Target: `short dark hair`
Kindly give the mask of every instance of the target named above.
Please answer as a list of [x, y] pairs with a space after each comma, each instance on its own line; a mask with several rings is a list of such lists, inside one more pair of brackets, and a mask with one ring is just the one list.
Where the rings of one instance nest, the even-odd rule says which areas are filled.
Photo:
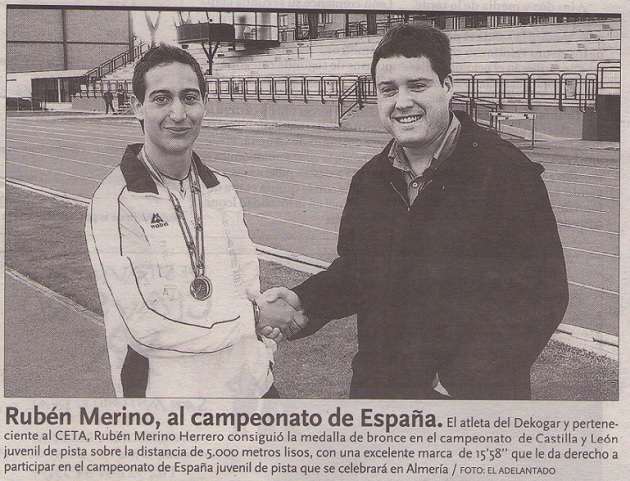
[[132, 86], [134, 95], [140, 102], [144, 102], [146, 91], [146, 83], [145, 78], [148, 71], [159, 65], [175, 63], [180, 63], [190, 65], [194, 71], [197, 77], [202, 98], [205, 98], [206, 89], [206, 85], [204, 76], [200, 66], [196, 59], [188, 52], [175, 46], [162, 43], [149, 49], [142, 57], [135, 66], [133, 75]]
[[430, 25], [422, 23], [404, 23], [390, 28], [385, 34], [374, 52], [371, 67], [372, 78], [376, 83], [376, 66], [380, 59], [398, 56], [403, 56], [407, 58], [426, 57], [443, 85], [444, 80], [451, 72], [451, 54], [449, 38], [440, 30]]

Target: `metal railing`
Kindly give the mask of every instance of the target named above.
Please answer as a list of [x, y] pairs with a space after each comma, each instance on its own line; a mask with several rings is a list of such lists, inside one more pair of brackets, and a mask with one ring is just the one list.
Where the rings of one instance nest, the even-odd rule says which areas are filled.
[[597, 66], [597, 89], [603, 89], [620, 90], [621, 80], [621, 64], [618, 62], [599, 62]]
[[358, 77], [354, 85], [351, 85], [345, 89], [339, 99], [339, 106], [338, 119], [340, 121], [351, 112], [357, 109], [362, 109], [367, 104], [376, 104], [376, 91], [371, 76], [364, 75]]
[[120, 54], [92, 69], [86, 72], [85, 76], [88, 83], [93, 83], [102, 79], [106, 75], [117, 69], [129, 64], [140, 58], [145, 51], [148, 50], [148, 44], [142, 42], [131, 49]]
[[[510, 106], [524, 106], [531, 110], [537, 106], [557, 107], [560, 111], [567, 107], [576, 107], [583, 113], [588, 107], [595, 109], [597, 96], [604, 90], [607, 94], [620, 92], [620, 64], [616, 62], [600, 62], [596, 72], [473, 74], [454, 74], [454, 102], [464, 106], [475, 119], [483, 112], [495, 111]], [[338, 102], [338, 117], [340, 121], [352, 111], [376, 102], [376, 90], [370, 75], [356, 76], [294, 76], [272, 77], [214, 77], [206, 80], [208, 100], [227, 101], [240, 100], [244, 101], [301, 102]], [[105, 90], [116, 90], [121, 83], [127, 91], [131, 92], [131, 80], [117, 81], [113, 80], [90, 83], [76, 96], [81, 97], [100, 97]]]
[[[453, 74], [455, 95], [453, 101], [458, 104], [464, 104], [466, 109], [475, 119], [483, 112], [496, 111], [510, 105], [525, 106], [529, 109], [539, 106], [551, 106], [562, 110], [568, 107], [576, 107], [583, 112], [589, 107], [595, 108], [595, 102], [600, 88], [620, 89], [619, 63], [601, 63], [597, 73], [566, 72], [562, 73]], [[209, 99], [228, 100], [260, 101], [265, 100], [295, 102], [319, 101], [323, 103], [336, 100], [338, 104], [338, 115], [340, 121], [352, 111], [376, 102], [376, 90], [370, 75], [357, 76], [321, 76], [213, 78], [207, 81]]]
[[[583, 112], [589, 107], [594, 107], [600, 85], [603, 72], [608, 72], [602, 68], [602, 72], [593, 73], [566, 72], [562, 73], [528, 73], [486, 74], [457, 74], [453, 75], [455, 91], [477, 101], [484, 100], [496, 102], [500, 108], [510, 105], [523, 105], [531, 109], [537, 106], [553, 106], [563, 111], [565, 107], [576, 107]], [[620, 89], [620, 83], [611, 81], [608, 86], [612, 88]]]
[[357, 82], [358, 76], [289, 76], [285, 77], [246, 77], [212, 78], [206, 81], [208, 99], [221, 101], [226, 100], [260, 101], [267, 100], [278, 102], [283, 101], [290, 102], [318, 102], [322, 103], [333, 102], [338, 102], [339, 96], [352, 85]]
[[499, 105], [495, 102], [482, 99], [473, 99], [457, 93], [454, 94], [451, 100], [451, 108], [457, 108], [457, 106], [463, 106], [463, 109], [458, 110], [465, 110], [476, 122], [490, 124], [492, 118], [490, 114], [492, 112], [497, 112], [499, 109]]
[[101, 98], [104, 92], [111, 91], [115, 97], [119, 86], [122, 85], [129, 96], [132, 91], [132, 80], [111, 80], [109, 81], [97, 81], [92, 83], [84, 84], [80, 90], [72, 97], [83, 98]]

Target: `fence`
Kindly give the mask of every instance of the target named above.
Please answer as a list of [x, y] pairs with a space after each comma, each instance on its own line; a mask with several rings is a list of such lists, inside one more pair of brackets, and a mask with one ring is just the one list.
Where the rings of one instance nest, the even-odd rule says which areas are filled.
[[104, 92], [110, 91], [115, 94], [121, 84], [124, 88], [128, 97], [132, 91], [132, 80], [112, 80], [110, 81], [105, 81], [95, 82], [92, 84], [83, 85], [82, 89], [73, 96], [80, 98], [101, 98]]
[[144, 52], [148, 49], [148, 44], [143, 42], [131, 49], [118, 55], [94, 68], [87, 72], [85, 75], [89, 84], [98, 81], [111, 72], [132, 62], [141, 57]]
[[454, 75], [455, 91], [475, 101], [483, 100], [496, 102], [500, 108], [510, 105], [524, 105], [531, 109], [535, 106], [556, 106], [560, 111], [569, 106], [578, 107], [581, 111], [585, 111], [586, 107], [595, 103], [597, 92], [597, 75], [593, 73], [584, 74], [568, 72], [566, 73], [497, 74], [464, 74]]
[[[566, 107], [576, 107], [583, 112], [589, 107], [595, 108], [598, 94], [604, 91], [608, 94], [620, 93], [620, 63], [603, 62], [598, 65], [597, 72], [474, 74], [454, 74], [454, 103], [464, 107], [475, 119], [489, 120], [488, 113], [509, 106], [525, 106], [530, 109], [539, 106], [555, 107], [562, 111]], [[367, 104], [376, 103], [376, 90], [370, 75], [357, 76], [311, 76], [210, 78], [206, 80], [208, 100], [227, 101], [240, 100], [244, 101], [301, 102], [338, 102], [339, 116], [340, 121], [350, 112]], [[122, 82], [127, 92], [131, 92], [131, 81], [104, 81], [94, 83], [78, 94], [79, 97], [100, 97], [105, 90], [116, 90]]]
[[299, 101], [307, 103], [312, 101], [324, 103], [333, 101], [338, 102], [340, 95], [347, 89], [358, 82], [359, 76], [289, 76], [285, 77], [247, 77], [213, 78], [206, 81], [208, 99], [219, 100], [229, 100], [258, 101], [269, 100], [275, 102], [279, 101], [294, 102]]

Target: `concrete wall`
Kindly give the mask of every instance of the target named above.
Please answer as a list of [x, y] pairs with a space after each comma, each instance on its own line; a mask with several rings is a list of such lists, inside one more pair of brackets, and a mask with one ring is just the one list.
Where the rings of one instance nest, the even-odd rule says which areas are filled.
[[[512, 107], [504, 111], [515, 112], [527, 112], [536, 114], [535, 127], [535, 133], [557, 137], [582, 139], [584, 134], [584, 123], [589, 121], [577, 107], [566, 108], [562, 112], [556, 107], [540, 107], [530, 110], [526, 107]], [[383, 128], [379, 119], [376, 105], [368, 104], [363, 109], [355, 111], [352, 115], [343, 119], [341, 125], [342, 130], [351, 130], [381, 132]], [[509, 127], [514, 127], [522, 131], [525, 136], [531, 132], [531, 120], [523, 121], [501, 122], [502, 128]]]
[[[505, 110], [511, 112], [527, 112], [536, 114], [535, 125], [535, 132], [556, 137], [573, 138], [581, 139], [583, 134], [584, 113], [580, 111], [577, 107], [569, 107], [561, 111], [556, 107], [535, 107], [532, 111], [525, 107], [519, 107], [515, 106]], [[501, 122], [502, 125], [521, 128], [529, 132], [531, 131], [531, 121], [525, 120], [526, 121]]]
[[[206, 117], [210, 118], [238, 120], [265, 121], [301, 125], [308, 125], [328, 127], [337, 127], [337, 103], [328, 103], [314, 102], [306, 104], [302, 102], [291, 103], [285, 102], [274, 103], [269, 101], [265, 102], [235, 100], [217, 101], [209, 101], [206, 107]], [[72, 98], [72, 110], [82, 111], [105, 112], [105, 104], [103, 98]]]
[[84, 111], [105, 112], [105, 101], [101, 98], [78, 98], [76, 97], [72, 99], [72, 110], [79, 111]]
[[7, 12], [7, 20], [6, 64], [8, 73], [29, 72], [70, 69], [88, 70], [106, 61], [130, 48], [130, 31], [129, 12], [124, 10], [94, 10], [47, 8], [30, 8], [8, 7]]
[[338, 107], [336, 101], [324, 104], [320, 102], [311, 102], [307, 104], [300, 102], [291, 103], [285, 102], [275, 102], [268, 101], [262, 102], [237, 100], [233, 101], [225, 100], [210, 100], [206, 106], [206, 117], [240, 120], [259, 120], [293, 124], [333, 127], [337, 126]]
[[346, 115], [341, 123], [341, 128], [344, 130], [351, 130], [373, 132], [383, 132], [385, 131], [379, 118], [376, 104], [369, 104], [364, 106], [364, 108], [360, 110], [356, 110]]

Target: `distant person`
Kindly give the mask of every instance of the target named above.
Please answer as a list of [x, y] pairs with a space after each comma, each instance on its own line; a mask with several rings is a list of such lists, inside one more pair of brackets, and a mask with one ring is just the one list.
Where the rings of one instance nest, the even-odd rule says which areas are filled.
[[123, 85], [119, 85], [117, 92], [117, 101], [119, 113], [123, 113], [127, 99], [126, 98], [126, 93], [125, 89]]
[[106, 114], [108, 114], [111, 108], [112, 113], [116, 113], [113, 104], [114, 94], [110, 91], [108, 90], [103, 94], [103, 98], [105, 102], [106, 108]]
[[[205, 111], [205, 81], [198, 63], [189, 53], [172, 46], [162, 45], [150, 49], [134, 68], [132, 107], [144, 131], [144, 143], [128, 146], [119, 165], [102, 183], [94, 194], [86, 219], [86, 237], [103, 310], [112, 379], [117, 397], [279, 397], [273, 383], [272, 365], [275, 342], [256, 336], [255, 323], [291, 317], [302, 323], [301, 315], [286, 303], [255, 302], [260, 293], [259, 266], [255, 248], [244, 222], [241, 203], [229, 179], [207, 167], [192, 149], [200, 131]], [[280, 340], [281, 332], [271, 330], [270, 337]]]
[[265, 293], [269, 301], [282, 297], [310, 319], [301, 336], [315, 332], [330, 320], [357, 314], [358, 351], [352, 364], [353, 372], [349, 396], [355, 398], [531, 399], [530, 368], [562, 320], [567, 307], [568, 291], [564, 257], [555, 219], [542, 177], [543, 167], [527, 158], [518, 148], [474, 122], [465, 112], [449, 110], [453, 91], [449, 38], [437, 28], [418, 24], [403, 24], [388, 30], [373, 54], [372, 70], [381, 122], [393, 139], [353, 176], [339, 231], [338, 256], [326, 271], [314, 275], [292, 290], [277, 287]]

